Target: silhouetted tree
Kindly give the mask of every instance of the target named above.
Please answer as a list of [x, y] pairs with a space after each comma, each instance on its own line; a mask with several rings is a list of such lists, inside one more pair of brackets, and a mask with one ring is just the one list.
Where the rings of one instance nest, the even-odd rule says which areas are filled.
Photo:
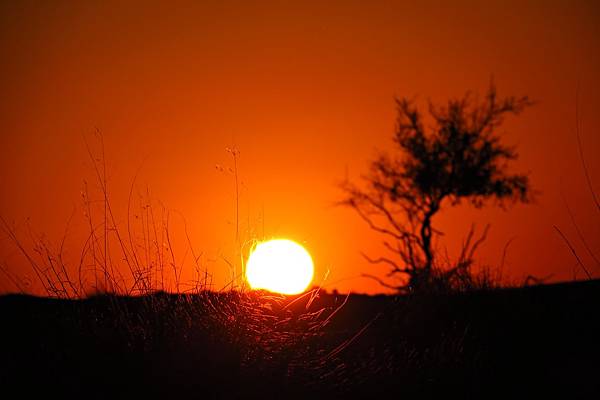
[[479, 208], [492, 198], [502, 207], [508, 202], [529, 202], [531, 192], [528, 177], [522, 174], [511, 174], [507, 172], [508, 161], [517, 159], [516, 149], [502, 144], [496, 132], [507, 114], [518, 114], [533, 103], [526, 97], [498, 98], [495, 86], [492, 82], [484, 101], [473, 101], [469, 93], [460, 99], [450, 99], [445, 106], [436, 106], [429, 102], [429, 110], [432, 126], [426, 130], [422, 112], [407, 98], [396, 99], [398, 113], [397, 126], [394, 139], [396, 155], [381, 154], [371, 163], [369, 175], [364, 176], [365, 187], [356, 186], [347, 180], [341, 184], [345, 194], [342, 204], [352, 207], [371, 229], [385, 236], [384, 246], [396, 255], [392, 258], [384, 257], [372, 258], [365, 256], [370, 263], [387, 264], [390, 268], [387, 278], [403, 275], [409, 279], [397, 286], [368, 274], [385, 286], [401, 290], [429, 290], [448, 286], [453, 279], [470, 279], [470, 268], [475, 250], [486, 237], [487, 230], [475, 241], [472, 226], [458, 260], [443, 267], [437, 260], [433, 245], [435, 236], [442, 233], [432, 227], [432, 220], [444, 205], [456, 206], [464, 199]]

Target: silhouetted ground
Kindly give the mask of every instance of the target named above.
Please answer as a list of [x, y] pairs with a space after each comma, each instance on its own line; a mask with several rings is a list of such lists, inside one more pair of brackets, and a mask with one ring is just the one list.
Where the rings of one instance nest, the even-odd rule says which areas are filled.
[[403, 297], [351, 295], [341, 309], [346, 296], [322, 294], [306, 310], [308, 296], [295, 300], [264, 294], [211, 293], [189, 296], [159, 294], [133, 298], [102, 296], [77, 301], [48, 299], [16, 295], [0, 297], [0, 390], [3, 395], [15, 390], [19, 397], [98, 398], [253, 398], [387, 397], [410, 398], [436, 397], [489, 398], [550, 395], [568, 398], [598, 398], [600, 387], [600, 281], [584, 282], [423, 297]]

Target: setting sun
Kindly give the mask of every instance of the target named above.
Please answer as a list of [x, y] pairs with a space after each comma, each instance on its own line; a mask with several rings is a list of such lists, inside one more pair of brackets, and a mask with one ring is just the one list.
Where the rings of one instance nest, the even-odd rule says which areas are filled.
[[259, 243], [249, 257], [246, 269], [246, 278], [252, 289], [261, 289], [284, 294], [295, 294], [302, 293], [308, 286], [312, 280], [314, 272], [313, 262], [309, 253], [300, 245], [290, 240], [284, 239], [278, 239]]

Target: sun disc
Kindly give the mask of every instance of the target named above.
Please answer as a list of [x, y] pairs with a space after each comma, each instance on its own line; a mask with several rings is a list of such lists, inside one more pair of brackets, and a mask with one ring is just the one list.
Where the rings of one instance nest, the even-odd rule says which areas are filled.
[[311, 282], [314, 274], [314, 265], [311, 257], [304, 247], [293, 241], [285, 239], [275, 239], [258, 244], [249, 257], [246, 267], [246, 278], [252, 289], [261, 289], [284, 294], [296, 294], [304, 292]]

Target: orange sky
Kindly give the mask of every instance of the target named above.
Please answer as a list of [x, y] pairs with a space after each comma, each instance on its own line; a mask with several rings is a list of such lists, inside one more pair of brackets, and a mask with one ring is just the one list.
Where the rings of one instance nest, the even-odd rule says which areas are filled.
[[[591, 177], [600, 193], [600, 9], [595, 1], [408, 2], [300, 2], [194, 2], [132, 3], [105, 2], [3, 2], [0, 6], [0, 86], [0, 215], [21, 227], [28, 217], [33, 228], [57, 242], [74, 207], [80, 207], [83, 180], [94, 181], [83, 138], [100, 128], [106, 144], [110, 189], [120, 221], [124, 220], [127, 193], [138, 168], [140, 191], [149, 185], [153, 198], [184, 215], [196, 250], [203, 252], [216, 281], [225, 283], [228, 272], [224, 258], [231, 258], [234, 239], [234, 178], [214, 166], [232, 166], [226, 147], [235, 146], [240, 150], [239, 175], [242, 181], [240, 204], [243, 233], [264, 231], [267, 237], [288, 237], [304, 244], [314, 256], [318, 277], [331, 270], [325, 286], [343, 291], [376, 292], [382, 288], [359, 274], [384, 270], [367, 265], [358, 252], [381, 252], [378, 239], [350, 210], [332, 206], [342, 196], [335, 184], [347, 173], [357, 179], [377, 151], [390, 145], [395, 123], [394, 95], [441, 101], [471, 89], [483, 93], [493, 75], [500, 94], [529, 95], [539, 103], [501, 127], [507, 143], [517, 144], [520, 156], [514, 170], [530, 171], [532, 183], [541, 192], [537, 204], [515, 207], [507, 212], [492, 208], [474, 211], [463, 208], [444, 211], [434, 223], [446, 234], [445, 241], [452, 251], [475, 221], [481, 227], [491, 222], [490, 236], [479, 254], [482, 262], [498, 266], [505, 243], [514, 237], [504, 267], [505, 276], [517, 280], [531, 274], [556, 280], [572, 279], [575, 261], [552, 227], [557, 224], [570, 239], [589, 268], [600, 277], [600, 269], [581, 245], [561, 197], [562, 192], [590, 248], [600, 257], [600, 217], [586, 187], [575, 140], [575, 95], [578, 84], [583, 142]], [[4, 236], [0, 240], [0, 260], [19, 277], [32, 274]], [[68, 252], [77, 257], [85, 224], [75, 219]], [[0, 276], [0, 291], [15, 290], [4, 276]]]

